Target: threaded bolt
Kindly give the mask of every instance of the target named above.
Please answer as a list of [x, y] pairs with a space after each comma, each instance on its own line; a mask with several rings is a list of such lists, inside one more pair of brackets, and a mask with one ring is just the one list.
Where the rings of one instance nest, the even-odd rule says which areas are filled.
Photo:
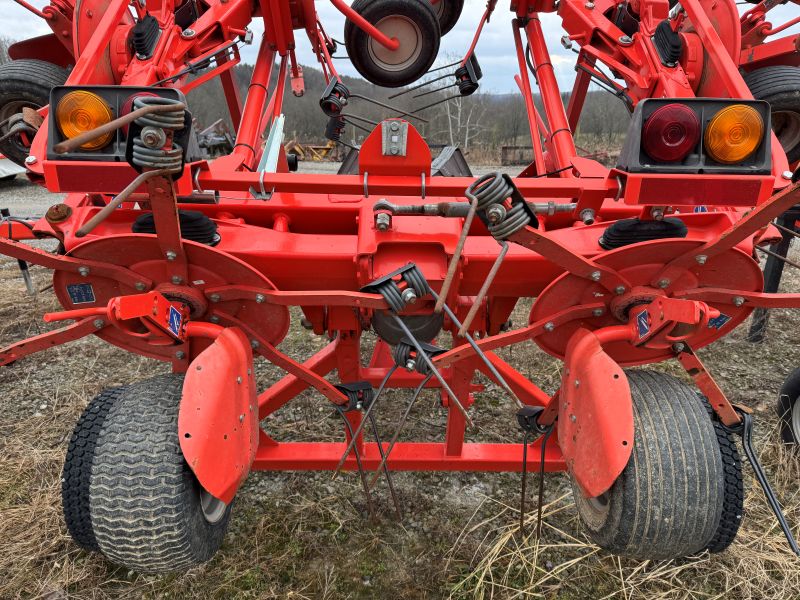
[[407, 288], [402, 292], [401, 296], [404, 302], [408, 304], [412, 304], [416, 303], [418, 297], [413, 289]]
[[378, 213], [375, 218], [375, 225], [377, 230], [383, 232], [387, 231], [391, 228], [392, 222], [392, 216], [388, 213]]

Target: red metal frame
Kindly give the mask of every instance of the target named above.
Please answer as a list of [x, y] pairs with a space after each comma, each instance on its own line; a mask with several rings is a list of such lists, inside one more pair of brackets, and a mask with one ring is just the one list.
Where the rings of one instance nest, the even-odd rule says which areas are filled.
[[[310, 386], [329, 402], [343, 406], [348, 400], [326, 377], [336, 369], [340, 382], [367, 381], [376, 387], [394, 364], [384, 343], [377, 344], [369, 365], [360, 364], [361, 336], [375, 312], [388, 308], [382, 297], [356, 290], [413, 260], [434, 290], [440, 290], [459, 239], [461, 220], [432, 217], [395, 217], [389, 229], [376, 227], [373, 205], [381, 197], [400, 205], [462, 200], [472, 178], [430, 177], [430, 150], [411, 124], [395, 119], [409, 130], [407, 156], [383, 156], [380, 124], [363, 144], [358, 176], [254, 172], [262, 155], [261, 138], [282, 112], [287, 76], [296, 94], [304, 89], [295, 57], [295, 30], [304, 29], [328, 80], [339, 78], [326, 46], [331, 42], [309, 0], [207, 0], [190, 36], [174, 23], [174, 0], [148, 0], [147, 9], [163, 30], [151, 59], [139, 59], [112, 41], [125, 38], [131, 26], [127, 0], [91, 0], [99, 10], [87, 35], [84, 14], [72, 16], [63, 0], [42, 11], [73, 22], [71, 86], [95, 84], [192, 88], [220, 76], [231, 116], [239, 124], [232, 154], [187, 165], [176, 182], [157, 176], [83, 239], [74, 235], [138, 174], [127, 164], [47, 158], [47, 125], [33, 139], [29, 170], [52, 190], [66, 193], [66, 219], [35, 222], [36, 233], [59, 237], [67, 255], [54, 256], [13, 241], [29, 234], [17, 225], [0, 244], [1, 253], [54, 269], [59, 300], [75, 324], [0, 350], [0, 365], [92, 332], [126, 349], [172, 363], [175, 370], [188, 372], [183, 403], [212, 416], [180, 426], [194, 440], [183, 447], [203, 486], [227, 502], [250, 469], [334, 469], [346, 442], [281, 443], [257, 425]], [[559, 441], [547, 445], [544, 470], [572, 469], [587, 495], [606, 491], [628, 460], [632, 430], [629, 393], [612, 379], [622, 364], [643, 364], [675, 355], [672, 344], [700, 347], [719, 338], [757, 306], [800, 306], [798, 295], [763, 296], [753, 245], [773, 213], [800, 196], [783, 176], [789, 164], [774, 140], [771, 175], [628, 174], [577, 156], [573, 136], [593, 74], [604, 64], [625, 84], [613, 83], [632, 105], [651, 97], [692, 98], [701, 90], [732, 98], [750, 97], [737, 67], [795, 60], [786, 41], [763, 42], [783, 28], [764, 24], [770, 0], [755, 7], [736, 28], [716, 31], [707, 12], [736, 10], [731, 1], [683, 0], [685, 13], [673, 23], [687, 45], [709, 56], [708, 64], [691, 60], [669, 67], [662, 65], [651, 38], [657, 24], [668, 17], [668, 0], [637, 0], [640, 30], [628, 38], [608, 17], [623, 0], [521, 0], [513, 4], [512, 25], [520, 73], [516, 79], [526, 103], [535, 163], [513, 180], [524, 200], [576, 205], [573, 210], [539, 216], [538, 227], [528, 226], [511, 237], [509, 252], [470, 328], [480, 334], [477, 345], [523, 403], [547, 407], [549, 421], [558, 415]], [[447, 432], [441, 442], [398, 442], [387, 464], [394, 470], [521, 470], [520, 444], [464, 443], [465, 418], [442, 392], [442, 404], [448, 409]], [[596, 242], [611, 221], [650, 215], [652, 206], [678, 213], [690, 231], [686, 240], [655, 242], [605, 253]], [[447, 300], [456, 315], [467, 314], [497, 255], [497, 243], [477, 220], [469, 232]], [[251, 366], [251, 350], [287, 371], [287, 375], [257, 396], [252, 382], [235, 398], [248, 424], [231, 454], [213, 454], [221, 442], [209, 432], [230, 427], [231, 413], [217, 410], [232, 382]], [[561, 406], [491, 350], [532, 340], [566, 362]], [[458, 327], [447, 317], [443, 329], [454, 333], [455, 347], [434, 359], [463, 405], [480, 411], [480, 387], [471, 382], [477, 370], [498, 378], [456, 334]], [[580, 45], [578, 78], [565, 111], [538, 14], [557, 10], [570, 40]], [[289, 324], [288, 306], [301, 307], [309, 328], [333, 341], [304, 364], [277, 350]], [[264, 18], [265, 29], [244, 106], [230, 74], [240, 55], [232, 46], [254, 18]], [[216, 223], [221, 241], [214, 248], [181, 240], [175, 207], [203, 212]], [[591, 417], [598, 388], [619, 387], [614, 418]], [[537, 297], [528, 326], [504, 332], [518, 299]], [[634, 327], [639, 313], [656, 307], [667, 315], [667, 321], [642, 338]], [[388, 49], [397, 45], [338, 0], [332, 4]], [[154, 213], [158, 236], [130, 235], [130, 227], [144, 207]], [[191, 83], [183, 72], [187, 62], [218, 56], [217, 66]], [[186, 332], [176, 337], [163, 327], [163, 311], [179, 305]], [[365, 468], [376, 469], [381, 458], [376, 444], [356, 440]], [[92, 286], [94, 301], [79, 307], [65, 289], [78, 283]], [[422, 375], [400, 369], [388, 386], [410, 388], [421, 384]], [[702, 189], [727, 193], [727, 203], [697, 214], [693, 207], [709, 203]], [[527, 44], [543, 104], [542, 116], [535, 107], [525, 52]], [[468, 59], [495, 6], [490, 2], [462, 64]], [[192, 192], [219, 191], [216, 204], [193, 203]], [[621, 303], [648, 301], [620, 325]], [[412, 308], [415, 315], [433, 312], [433, 298], [423, 297]], [[731, 326], [709, 327], [709, 318], [725, 313]], [[715, 404], [726, 423], [732, 417], [721, 400]], [[529, 469], [538, 466], [539, 450], [528, 453]], [[591, 209], [595, 224], [583, 224], [580, 214]], [[572, 390], [576, 371], [588, 384]], [[352, 411], [347, 418], [357, 427], [362, 413]], [[596, 428], [575, 429], [587, 419], [594, 419]], [[688, 369], [698, 371], [698, 364], [680, 355]], [[745, 218], [742, 207], [761, 206]], [[721, 398], [704, 377], [699, 383]], [[157, 315], [137, 313], [154, 305]], [[268, 201], [250, 191], [267, 190]], [[344, 468], [356, 468], [353, 453]], [[726, 263], [738, 267], [724, 275]], [[206, 366], [201, 377], [191, 369]]]

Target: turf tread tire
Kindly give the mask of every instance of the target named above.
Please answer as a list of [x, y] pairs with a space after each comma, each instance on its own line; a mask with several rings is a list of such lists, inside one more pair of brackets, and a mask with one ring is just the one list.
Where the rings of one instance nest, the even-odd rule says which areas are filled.
[[92, 465], [97, 439], [107, 414], [111, 407], [120, 398], [123, 388], [114, 388], [105, 390], [91, 401], [85, 409], [75, 426], [69, 442], [62, 474], [62, 507], [67, 528], [74, 541], [83, 548], [90, 551], [99, 551], [91, 521], [89, 491]]
[[439, 21], [441, 34], [443, 36], [450, 32], [457, 23], [463, 10], [464, 4], [464, 0], [439, 0], [439, 2], [433, 7]]
[[[800, 113], [800, 67], [780, 65], [764, 67], [745, 74], [744, 79], [754, 97], [760, 100], [765, 100], [769, 102], [773, 111], [779, 110]], [[785, 148], [789, 164], [800, 159], [800, 143], [796, 143], [792, 148]]]
[[600, 546], [616, 554], [641, 559], [661, 560], [693, 555], [704, 550], [712, 542], [722, 516], [724, 492], [723, 462], [713, 423], [692, 387], [667, 374], [642, 370], [626, 371], [632, 392], [635, 438], [629, 462], [607, 494], [607, 510], [598, 510], [584, 498], [573, 479], [573, 488], [579, 515], [591, 538]]
[[199, 484], [183, 458], [178, 437], [177, 418], [183, 380], [182, 375], [164, 375], [128, 386], [123, 395], [111, 408], [99, 435], [92, 468], [90, 502], [92, 523], [100, 551], [111, 561], [138, 572], [153, 573], [185, 570], [209, 560], [221, 545], [230, 516], [230, 505], [219, 521], [210, 524], [203, 515], [199, 499]]
[[[63, 85], [67, 79], [68, 70], [48, 62], [34, 59], [19, 59], [0, 65], [0, 110], [6, 104], [13, 101], [24, 101], [39, 106], [44, 106], [49, 103], [50, 91], [52, 87]], [[19, 165], [24, 166], [24, 161], [29, 152], [23, 150], [10, 138], [0, 143], [0, 153]]]
[[777, 400], [776, 409], [780, 422], [781, 437], [784, 443], [789, 444], [798, 444], [800, 441], [800, 432], [793, 431], [792, 420], [794, 406], [800, 396], [800, 367], [791, 372], [783, 383]]
[[[724, 493], [722, 510], [716, 532], [706, 547], [709, 552], [718, 553], [727, 549], [735, 539], [742, 521], [744, 498], [744, 489], [741, 459], [735, 442], [731, 434], [727, 432], [719, 421], [714, 420], [713, 424], [719, 446], [724, 475]], [[712, 408], [708, 407], [709, 413]]]
[[373, 25], [386, 17], [396, 14], [408, 17], [420, 30], [422, 44], [429, 44], [427, 51], [424, 47], [415, 61], [404, 69], [397, 71], [386, 71], [369, 58], [368, 44], [369, 36], [358, 28], [350, 19], [346, 21], [344, 30], [345, 44], [351, 63], [362, 76], [375, 85], [393, 88], [412, 84], [425, 74], [434, 62], [438, 53], [441, 35], [439, 20], [433, 7], [427, 0], [355, 0], [350, 7]]

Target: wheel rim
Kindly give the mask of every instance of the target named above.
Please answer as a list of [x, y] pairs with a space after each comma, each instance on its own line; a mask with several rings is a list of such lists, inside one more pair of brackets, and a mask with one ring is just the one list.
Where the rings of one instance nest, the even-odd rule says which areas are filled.
[[610, 510], [609, 496], [607, 492], [596, 497], [589, 498], [585, 499], [589, 507], [596, 513], [598, 517], [605, 517]]
[[221, 520], [225, 513], [227, 507], [225, 503], [213, 496], [205, 490], [201, 489], [199, 494], [202, 513], [206, 521], [213, 524]]
[[800, 440], [800, 403], [796, 398], [792, 408], [791, 422], [792, 432], [795, 440]]
[[800, 113], [792, 111], [776, 111], [772, 113], [772, 127], [786, 153], [800, 144]]
[[400, 15], [393, 15], [383, 18], [376, 24], [376, 28], [390, 38], [396, 38], [400, 44], [398, 49], [394, 51], [388, 49], [373, 39], [369, 37], [368, 52], [373, 62], [385, 71], [397, 72], [405, 69], [412, 65], [419, 57], [422, 51], [422, 36], [419, 27], [408, 17]]

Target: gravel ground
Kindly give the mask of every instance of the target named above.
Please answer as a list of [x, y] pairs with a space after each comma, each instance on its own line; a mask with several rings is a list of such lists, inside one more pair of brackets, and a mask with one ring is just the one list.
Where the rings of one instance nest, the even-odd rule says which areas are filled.
[[[66, 443], [80, 412], [99, 390], [150, 377], [166, 367], [89, 338], [57, 347], [0, 370], [0, 598], [387, 598], [655, 598], [800, 599], [800, 575], [753, 479], [748, 475], [744, 522], [736, 543], [724, 554], [670, 562], [633, 561], [611, 556], [588, 542], [577, 519], [565, 475], [546, 477], [544, 535], [539, 542], [531, 534], [533, 514], [529, 514], [526, 536], [517, 529], [520, 476], [514, 474], [402, 473], [394, 476], [405, 514], [402, 523], [395, 522], [385, 484], [376, 487], [377, 519], [368, 521], [357, 477], [349, 473], [332, 482], [329, 473], [254, 473], [238, 495], [226, 543], [211, 563], [179, 576], [141, 576], [113, 566], [98, 556], [78, 550], [66, 534], [60, 511], [59, 479]], [[756, 414], [758, 450], [782, 500], [790, 523], [800, 523], [799, 465], [796, 456], [778, 443], [773, 401], [784, 376], [800, 362], [800, 347], [795, 343], [800, 316], [792, 311], [774, 311], [766, 343], [754, 346], [744, 340], [747, 323], [701, 354], [732, 401], [750, 406]], [[41, 314], [59, 308], [51, 291], [30, 298], [26, 296], [13, 260], [0, 258], [0, 346], [46, 330]], [[342, 424], [317, 395], [305, 393], [263, 424], [279, 439], [339, 439]], [[474, 411], [478, 431], [472, 435], [485, 440], [510, 441], [520, 439], [508, 402], [494, 385], [488, 384]], [[502, 351], [503, 356], [547, 391], [553, 392], [560, 379], [560, 363], [529, 344]], [[40, 214], [59, 198], [21, 180], [0, 185], [0, 204], [21, 215]], [[405, 436], [432, 439], [442, 437], [446, 415], [430, 393], [419, 401]], [[327, 342], [295, 325], [280, 348], [299, 359], [312, 355]], [[378, 420], [382, 431], [391, 433], [408, 397], [401, 392], [389, 393]], [[281, 373], [262, 361], [257, 366], [258, 381], [265, 386]], [[800, 277], [791, 269], [784, 280], [784, 291], [800, 291]], [[32, 266], [33, 277], [40, 290], [50, 282], [49, 271]], [[521, 303], [513, 322], [525, 322], [529, 303]], [[677, 364], [662, 364], [656, 367], [680, 376]], [[335, 169], [324, 163], [314, 168]]]

